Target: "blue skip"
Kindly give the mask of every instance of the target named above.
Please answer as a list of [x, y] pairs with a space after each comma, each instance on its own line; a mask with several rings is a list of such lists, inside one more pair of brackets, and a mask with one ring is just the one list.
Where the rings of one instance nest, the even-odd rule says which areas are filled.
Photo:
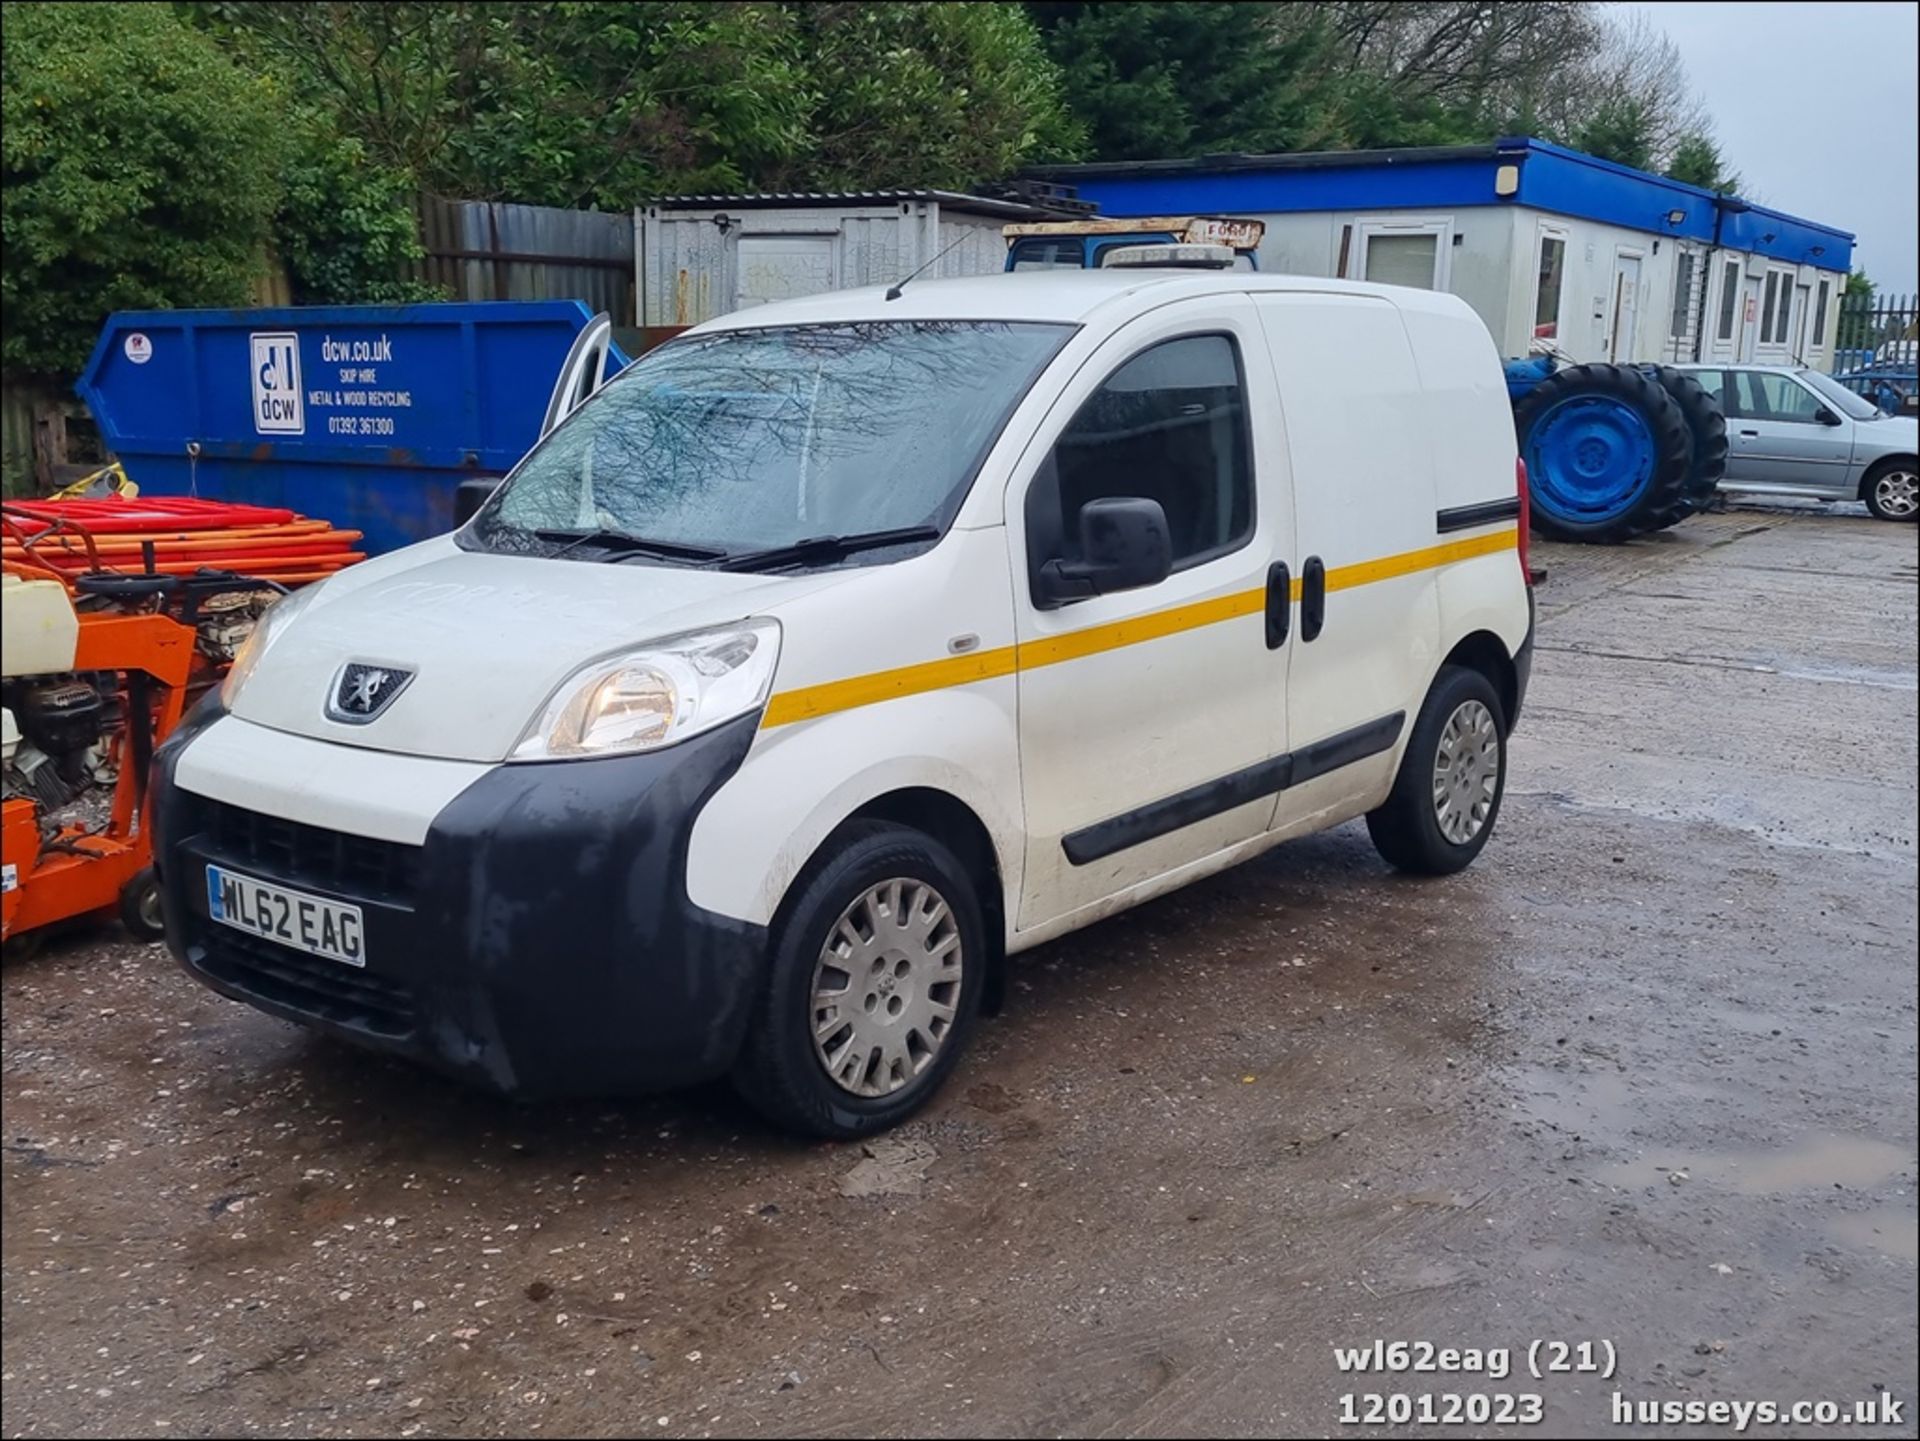
[[[509, 471], [537, 440], [553, 386], [573, 342], [594, 317], [578, 300], [115, 313], [107, 323], [77, 387], [99, 425], [104, 442], [142, 490], [286, 507], [363, 531], [368, 552], [387, 551], [452, 529], [460, 484], [495, 479]], [[615, 352], [610, 369], [627, 363]]]

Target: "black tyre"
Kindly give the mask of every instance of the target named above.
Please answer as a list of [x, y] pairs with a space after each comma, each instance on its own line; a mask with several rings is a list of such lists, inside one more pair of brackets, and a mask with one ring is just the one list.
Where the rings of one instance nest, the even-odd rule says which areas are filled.
[[1486, 676], [1475, 670], [1452, 665], [1442, 667], [1417, 718], [1388, 800], [1366, 816], [1369, 833], [1380, 855], [1399, 870], [1426, 875], [1445, 875], [1465, 868], [1484, 847], [1495, 826], [1504, 790], [1507, 722], [1498, 693]]
[[944, 845], [920, 832], [881, 822], [855, 822], [841, 829], [801, 879], [774, 930], [768, 977], [733, 1077], [741, 1095], [775, 1125], [807, 1135], [846, 1140], [891, 1127], [928, 1101], [957, 1062], [976, 1019], [987, 960], [987, 939], [976, 889], [966, 870]]
[[1920, 515], [1920, 492], [1916, 488], [1917, 466], [1913, 457], [1891, 457], [1872, 466], [1862, 481], [1860, 496], [1876, 519], [1898, 522], [1914, 522]]
[[1687, 488], [1693, 465], [1693, 440], [1679, 407], [1658, 380], [1632, 367], [1597, 363], [1562, 368], [1533, 388], [1516, 406], [1515, 421], [1520, 450], [1528, 468], [1533, 528], [1548, 538], [1594, 543], [1616, 543], [1662, 528], [1689, 513]]
[[1729, 452], [1729, 445], [1725, 415], [1718, 401], [1688, 372], [1664, 365], [1653, 368], [1655, 377], [1678, 407], [1688, 429], [1692, 442], [1692, 465], [1685, 491], [1696, 509], [1702, 508], [1717, 494], [1719, 482], [1725, 474]]
[[145, 941], [164, 939], [164, 917], [162, 909], [162, 894], [153, 866], [148, 866], [139, 871], [124, 884], [120, 893], [118, 907], [122, 922], [136, 938]]

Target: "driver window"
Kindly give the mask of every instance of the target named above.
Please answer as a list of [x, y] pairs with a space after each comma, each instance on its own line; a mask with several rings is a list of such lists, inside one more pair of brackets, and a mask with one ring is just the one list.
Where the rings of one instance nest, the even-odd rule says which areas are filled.
[[1035, 565], [1053, 557], [1080, 560], [1079, 512], [1088, 501], [1108, 497], [1142, 497], [1159, 502], [1165, 514], [1176, 572], [1245, 545], [1252, 532], [1254, 487], [1244, 382], [1234, 341], [1221, 334], [1178, 338], [1155, 345], [1122, 364], [1082, 405], [1056, 443], [1028, 491], [1029, 543]]
[[1761, 405], [1761, 411], [1768, 420], [1786, 420], [1810, 427], [1821, 403], [1813, 392], [1792, 378], [1769, 370], [1754, 370], [1753, 379]]

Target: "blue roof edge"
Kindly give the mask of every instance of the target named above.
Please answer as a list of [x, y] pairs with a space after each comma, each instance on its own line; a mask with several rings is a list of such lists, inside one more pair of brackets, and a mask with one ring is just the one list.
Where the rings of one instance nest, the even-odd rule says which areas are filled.
[[[1651, 235], [1713, 244], [1840, 273], [1850, 268], [1854, 233], [1525, 135], [1503, 137], [1488, 145], [1261, 155], [1221, 155], [1153, 161], [1038, 167], [1032, 173], [1070, 182], [1111, 217], [1188, 213], [1297, 213], [1322, 210], [1421, 209], [1513, 205], [1609, 224]], [[1495, 194], [1496, 169], [1509, 164], [1519, 169], [1519, 185], [1507, 195]]]
[[1825, 234], [1852, 244], [1857, 240], [1857, 234], [1769, 207], [1729, 192], [1717, 192], [1666, 176], [1641, 170], [1533, 137], [1514, 136], [1501, 138], [1496, 144], [1502, 152], [1529, 152], [1550, 155], [1560, 160], [1580, 164], [1642, 182], [1651, 182], [1687, 195], [1713, 202], [1736, 201], [1749, 212]]

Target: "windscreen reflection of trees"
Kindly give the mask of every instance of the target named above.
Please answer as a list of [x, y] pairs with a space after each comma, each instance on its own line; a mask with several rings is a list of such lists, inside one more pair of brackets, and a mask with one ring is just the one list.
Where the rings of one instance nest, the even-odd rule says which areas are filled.
[[516, 530], [612, 528], [642, 537], [737, 549], [781, 544], [807, 536], [939, 523], [1005, 412], [1061, 338], [1057, 326], [978, 322], [889, 322], [737, 332], [667, 346], [614, 382], [534, 453], [500, 498], [495, 518]]

